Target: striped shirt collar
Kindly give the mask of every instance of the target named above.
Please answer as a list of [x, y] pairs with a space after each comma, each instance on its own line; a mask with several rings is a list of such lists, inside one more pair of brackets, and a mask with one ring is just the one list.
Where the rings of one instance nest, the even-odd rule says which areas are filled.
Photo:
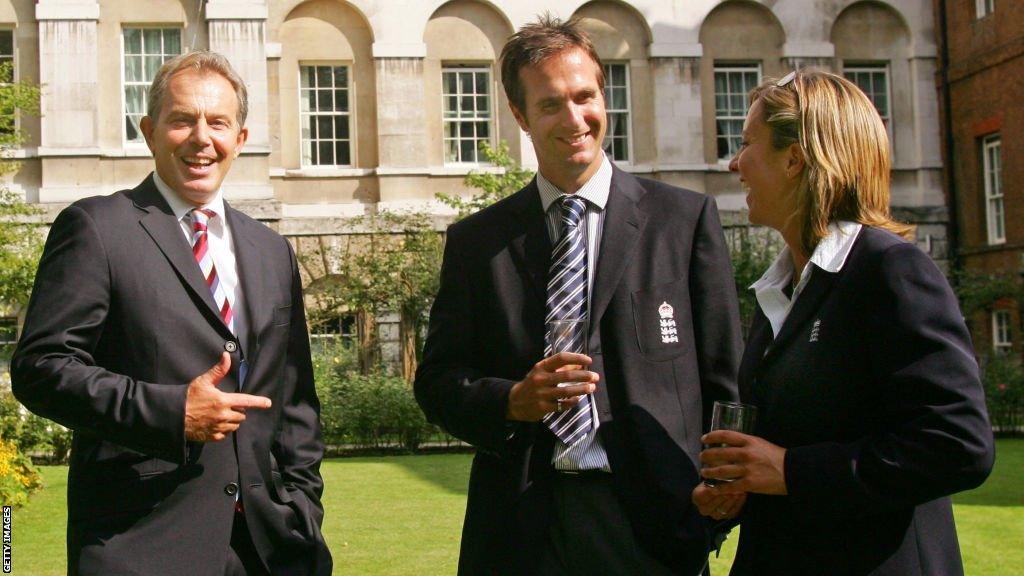
[[[601, 165], [597, 172], [574, 194], [586, 200], [600, 210], [604, 209], [607, 203], [610, 191], [612, 172], [612, 165], [602, 151]], [[536, 180], [545, 214], [554, 202], [567, 195], [549, 181], [538, 171]]]

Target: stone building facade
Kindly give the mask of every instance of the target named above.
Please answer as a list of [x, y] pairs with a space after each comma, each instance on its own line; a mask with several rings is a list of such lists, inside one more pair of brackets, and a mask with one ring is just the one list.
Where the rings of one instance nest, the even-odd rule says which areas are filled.
[[347, 218], [384, 209], [419, 208], [447, 215], [434, 193], [467, 193], [462, 180], [470, 170], [490, 170], [475, 157], [476, 143], [507, 141], [516, 160], [535, 166], [532, 148], [509, 112], [496, 61], [505, 38], [541, 12], [582, 16], [608, 69], [608, 99], [614, 135], [608, 144], [617, 163], [625, 170], [714, 195], [722, 211], [740, 213], [746, 206], [737, 178], [728, 172], [727, 161], [737, 145], [748, 90], [763, 77], [783, 75], [795, 67], [814, 65], [849, 75], [868, 91], [888, 124], [894, 149], [893, 202], [900, 217], [919, 223], [919, 243], [940, 261], [946, 257], [946, 211], [943, 193], [937, 97], [934, 82], [938, 62], [932, 0], [673, 0], [544, 2], [537, 0], [0, 0], [0, 49], [9, 46], [17, 77], [42, 83], [42, 117], [20, 120], [29, 138], [21, 152], [25, 164], [9, 185], [52, 213], [75, 199], [134, 186], [153, 168], [137, 130], [146, 84], [164, 58], [191, 48], [209, 48], [226, 54], [246, 80], [250, 91], [249, 141], [224, 185], [230, 202], [296, 239], [345, 233]]
[[[940, 69], [939, 82], [949, 193], [957, 249], [955, 254], [959, 267], [969, 274], [996, 275], [1019, 285], [1024, 269], [1024, 204], [1020, 184], [1024, 179], [1024, 53], [1024, 3], [1010, 0], [934, 0], [937, 26], [940, 30], [940, 49], [947, 64]], [[1014, 351], [1024, 353], [1021, 343], [1021, 316], [1017, 301], [1008, 297], [972, 314], [970, 320], [977, 350], [981, 353]]]

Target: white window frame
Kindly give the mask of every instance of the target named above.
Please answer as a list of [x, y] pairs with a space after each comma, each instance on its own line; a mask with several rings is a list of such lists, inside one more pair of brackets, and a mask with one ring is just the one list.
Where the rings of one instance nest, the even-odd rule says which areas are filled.
[[[716, 62], [713, 70], [712, 91], [715, 125], [715, 144], [716, 158], [720, 164], [728, 164], [737, 151], [729, 152], [723, 157], [718, 154], [719, 142], [723, 137], [718, 130], [719, 121], [734, 122], [738, 121], [741, 128], [746, 116], [749, 89], [740, 93], [727, 91], [724, 95], [728, 98], [738, 95], [742, 96], [742, 114], [721, 114], [718, 105], [718, 98], [719, 94], [716, 90], [717, 84], [716, 77], [721, 73], [727, 74], [756, 72], [756, 78], [754, 84], [749, 88], [753, 88], [761, 83], [763, 77], [762, 64], [760, 62], [747, 64], [739, 63], [720, 64]], [[740, 134], [724, 136], [728, 138], [740, 138]], [[736, 110], [726, 110], [730, 113]]]
[[976, 0], [976, 15], [977, 19], [981, 19], [994, 13], [995, 7], [995, 0]]
[[[620, 164], [628, 165], [633, 164], [633, 138], [631, 104], [631, 70], [628, 62], [604, 62], [605, 80], [605, 104], [608, 127], [602, 147], [605, 151], [608, 158]], [[625, 108], [612, 108], [608, 92], [609, 88], [619, 88], [610, 84], [612, 66], [622, 68], [624, 72], [625, 84], [620, 87], [625, 89]], [[611, 135], [611, 114], [618, 114], [624, 116], [626, 127], [625, 137], [619, 137], [625, 139], [625, 158], [616, 158], [613, 153], [615, 149], [612, 145], [613, 139]]]
[[892, 117], [892, 99], [890, 67], [888, 62], [877, 62], [875, 63], [858, 63], [847, 65], [844, 62], [843, 72], [843, 76], [860, 87], [857, 83], [855, 79], [850, 77], [851, 74], [882, 74], [884, 79], [885, 87], [884, 95], [886, 100], [886, 113], [884, 114], [879, 110], [874, 96], [878, 93], [873, 90], [869, 93], [861, 88], [872, 103], [882, 119], [891, 140], [893, 134]]
[[[496, 124], [495, 119], [495, 102], [492, 69], [488, 67], [474, 66], [461, 66], [453, 64], [443, 66], [441, 72], [442, 158], [445, 165], [486, 165], [490, 163], [479, 153], [479, 142], [485, 140], [493, 147], [495, 143]], [[446, 105], [446, 98], [450, 96], [446, 91], [445, 75], [451, 73], [481, 73], [486, 74], [487, 100], [487, 116], [460, 117], [450, 118], [445, 117]], [[474, 135], [472, 139], [478, 142], [475, 152], [476, 160], [464, 160], [461, 156], [461, 146], [456, 147], [459, 151], [457, 160], [449, 160], [447, 153], [449, 142], [453, 141], [460, 142], [467, 139], [459, 136], [453, 139], [448, 137], [448, 126], [452, 124], [475, 123], [486, 122], [488, 126], [488, 135], [486, 139], [476, 137], [474, 128]], [[457, 82], [460, 91], [453, 96], [470, 96], [474, 98], [481, 96], [475, 92], [470, 95], [462, 95], [461, 90], [461, 82]]]
[[[355, 115], [353, 109], [355, 84], [353, 74], [353, 62], [301, 61], [298, 67], [298, 77], [299, 149], [300, 165], [305, 169], [344, 168], [356, 166], [356, 136]], [[349, 162], [345, 164], [336, 163], [330, 164], [314, 164], [310, 162], [312, 154], [307, 158], [303, 148], [305, 140], [302, 134], [306, 119], [311, 116], [338, 116], [347, 118], [348, 132]], [[336, 110], [321, 112], [303, 111], [303, 93], [305, 89], [302, 84], [302, 69], [307, 67], [341, 67], [346, 69], [346, 75], [348, 83], [345, 89], [347, 93], [347, 112], [340, 112]], [[335, 142], [345, 142], [346, 140], [333, 137], [328, 141]], [[327, 141], [318, 135], [316, 142]], [[332, 92], [337, 88], [334, 84], [332, 75]], [[317, 85], [313, 90], [322, 90]], [[335, 150], [335, 161], [338, 155]]]
[[1001, 135], [993, 134], [982, 139], [982, 176], [984, 185], [986, 224], [988, 244], [993, 245], [1006, 243], [1004, 194], [1001, 179]]
[[[129, 86], [142, 86], [145, 92], [143, 116], [146, 112], [145, 103], [148, 98], [148, 91], [152, 81], [152, 77], [147, 81], [136, 81], [128, 82], [127, 77], [127, 59], [128, 55], [126, 51], [125, 34], [126, 30], [160, 30], [164, 32], [175, 29], [179, 34], [179, 54], [168, 54], [163, 50], [164, 38], [161, 33], [161, 56], [164, 62], [172, 57], [182, 54], [185, 49], [184, 40], [184, 30], [182, 26], [175, 24], [141, 26], [126, 25], [121, 28], [120, 34], [121, 68], [120, 87], [121, 109], [120, 121], [121, 139], [124, 146], [131, 147], [146, 148], [146, 143], [140, 132], [140, 140], [129, 140], [127, 133], [127, 98], [126, 93]], [[134, 56], [147, 56], [143, 48], [143, 53]], [[143, 75], [145, 72], [145, 63], [143, 63]], [[143, 46], [145, 42], [143, 38]]]
[[[11, 53], [7, 55], [0, 54], [0, 63], [9, 59], [11, 63], [11, 81], [16, 83], [18, 80], [17, 53], [17, 46], [14, 28], [0, 28], [0, 33], [11, 33]], [[14, 116], [14, 120], [12, 126], [12, 130], [16, 133], [20, 128], [20, 115], [17, 109], [13, 110]]]
[[1008, 353], [1012, 350], [1013, 344], [1011, 322], [1012, 322], [1010, 310], [992, 310], [992, 334], [993, 350], [997, 353]]

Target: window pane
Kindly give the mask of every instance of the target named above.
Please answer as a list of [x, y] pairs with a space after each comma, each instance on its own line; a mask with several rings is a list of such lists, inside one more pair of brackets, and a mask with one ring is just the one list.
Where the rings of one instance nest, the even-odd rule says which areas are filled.
[[318, 105], [318, 110], [323, 111], [333, 111], [333, 95], [331, 90], [327, 89], [320, 89], [317, 97]]
[[333, 138], [334, 135], [332, 118], [329, 116], [317, 116], [317, 122], [318, 138], [323, 139]]
[[141, 114], [145, 114], [146, 100], [146, 95], [148, 92], [148, 87], [144, 86], [126, 86], [125, 92], [126, 113], [130, 114], [134, 113]]
[[349, 118], [346, 116], [336, 116], [334, 120], [335, 130], [335, 137], [339, 139], [349, 139]]
[[445, 94], [457, 94], [457, 78], [456, 74], [452, 73], [443, 74], [445, 81]]
[[334, 68], [334, 85], [337, 87], [348, 87], [348, 68], [345, 66], [338, 66]]
[[332, 141], [322, 141], [318, 143], [319, 153], [319, 165], [334, 165], [334, 154]]
[[461, 156], [460, 160], [464, 162], [476, 162], [474, 140], [462, 140], [460, 143], [460, 150]]
[[473, 77], [471, 73], [460, 73], [460, 83], [461, 93], [473, 93]]
[[160, 29], [143, 29], [143, 46], [145, 54], [162, 54], [161, 31]]
[[483, 140], [489, 139], [489, 122], [475, 122], [476, 128], [476, 135], [478, 139]]
[[13, 56], [14, 53], [13, 48], [13, 31], [9, 30], [0, 30], [0, 56]]
[[300, 112], [308, 112], [313, 109], [314, 104], [313, 101], [314, 96], [314, 91], [310, 90], [300, 90]]
[[349, 95], [348, 90], [336, 90], [335, 93], [335, 110], [343, 112], [347, 112], [349, 109], [349, 105], [348, 101]]
[[300, 86], [303, 88], [309, 88], [313, 86], [313, 72], [311, 67], [307, 66], [301, 66], [300, 69]]
[[332, 80], [333, 76], [331, 67], [325, 66], [316, 66], [316, 80], [318, 88], [330, 88], [333, 84]]
[[351, 163], [349, 151], [349, 142], [339, 142], [335, 145], [336, 159], [336, 164], [341, 165], [350, 165]]
[[164, 31], [164, 54], [167, 55], [173, 56], [181, 54], [181, 30], [177, 29], [168, 29]]
[[140, 133], [137, 129], [138, 121], [130, 116], [125, 116], [126, 130], [126, 139], [131, 142], [140, 141], [142, 138]]
[[483, 73], [475, 73], [476, 79], [475, 94], [485, 94], [488, 92], [487, 87], [487, 74]]
[[308, 141], [303, 141], [301, 144], [302, 164], [306, 165], [310, 165], [314, 164], [311, 151], [312, 149], [311, 143]]
[[156, 75], [162, 64], [162, 58], [159, 56], [145, 56], [145, 78], [147, 82], [150, 82]]
[[139, 29], [125, 29], [123, 33], [125, 41], [125, 54], [141, 54], [142, 50], [141, 49], [142, 44], [141, 37], [143, 32]]
[[451, 163], [458, 162], [458, 140], [447, 140], [445, 144], [445, 162]]

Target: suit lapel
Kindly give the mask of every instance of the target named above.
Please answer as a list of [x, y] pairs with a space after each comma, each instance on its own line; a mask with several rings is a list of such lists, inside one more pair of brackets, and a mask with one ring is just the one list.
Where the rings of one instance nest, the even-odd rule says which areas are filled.
[[513, 238], [510, 246], [512, 255], [516, 265], [527, 279], [529, 284], [543, 303], [547, 298], [547, 279], [552, 247], [535, 178], [530, 184], [513, 197], [511, 206], [520, 221], [523, 232]]
[[131, 192], [134, 204], [145, 213], [140, 219], [140, 224], [157, 245], [186, 287], [192, 298], [208, 318], [226, 337], [230, 337], [230, 333], [221, 319], [212, 294], [196, 262], [189, 245], [182, 232], [180, 224], [159, 192], [151, 176]]
[[269, 320], [268, 315], [272, 308], [265, 299], [266, 289], [264, 282], [263, 265], [260, 252], [250, 228], [254, 224], [240, 217], [239, 213], [225, 202], [225, 212], [233, 240], [242, 296], [245, 306], [246, 318], [250, 335], [247, 339], [247, 357], [255, 358], [255, 350], [258, 346], [258, 335]]
[[601, 234], [601, 243], [590, 306], [590, 330], [592, 335], [606, 309], [627, 265], [630, 260], [646, 222], [646, 216], [639, 209], [637, 205], [645, 191], [636, 179], [613, 166], [613, 176]]

